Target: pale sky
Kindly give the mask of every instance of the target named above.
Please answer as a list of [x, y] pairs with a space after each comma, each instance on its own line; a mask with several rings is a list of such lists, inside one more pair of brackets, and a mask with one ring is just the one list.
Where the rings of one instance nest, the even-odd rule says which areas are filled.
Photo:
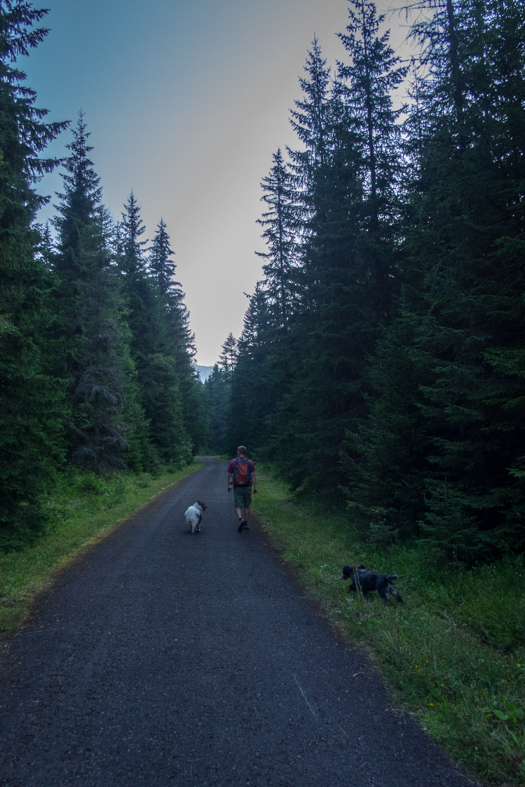
[[[336, 34], [346, 28], [348, 0], [148, 0], [49, 0], [41, 5], [51, 9], [43, 23], [52, 30], [43, 43], [18, 65], [28, 74], [27, 84], [38, 92], [37, 106], [49, 109], [48, 120], [73, 120], [83, 109], [93, 149], [91, 156], [102, 185], [104, 202], [118, 219], [132, 188], [140, 206], [150, 240], [162, 215], [176, 253], [177, 277], [183, 287], [197, 346], [197, 364], [214, 365], [229, 331], [239, 337], [248, 301], [242, 292], [251, 293], [262, 274], [262, 261], [254, 252], [266, 250], [257, 221], [264, 209], [260, 184], [272, 165], [272, 155], [280, 148], [299, 146], [289, 123], [289, 111], [301, 94], [298, 82], [315, 33], [330, 66], [347, 56]], [[393, 46], [399, 46], [407, 32], [404, 20], [394, 15], [389, 21]], [[48, 194], [61, 190], [61, 178], [54, 173], [39, 184], [39, 193]], [[62, 157], [72, 134], [66, 130], [47, 152]], [[380, 0], [378, 7], [386, 12], [388, 0]]]

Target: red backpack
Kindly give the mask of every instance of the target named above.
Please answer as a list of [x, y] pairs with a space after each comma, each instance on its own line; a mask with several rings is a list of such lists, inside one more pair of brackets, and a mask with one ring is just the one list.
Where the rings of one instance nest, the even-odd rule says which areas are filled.
[[235, 486], [248, 486], [251, 481], [251, 473], [248, 467], [247, 460], [246, 458], [242, 458], [238, 457], [236, 467], [233, 474], [233, 481]]

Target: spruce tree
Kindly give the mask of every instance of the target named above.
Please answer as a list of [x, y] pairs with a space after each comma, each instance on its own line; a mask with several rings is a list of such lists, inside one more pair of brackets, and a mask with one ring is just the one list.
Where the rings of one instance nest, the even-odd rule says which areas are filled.
[[329, 162], [317, 169], [312, 190], [312, 216], [309, 222], [309, 236], [303, 252], [305, 288], [303, 306], [295, 320], [288, 344], [289, 389], [280, 401], [273, 423], [272, 452], [289, 457], [283, 472], [292, 486], [320, 490], [328, 486], [336, 496], [343, 479], [339, 464], [339, 456], [347, 429], [363, 416], [362, 393], [366, 356], [373, 346], [378, 330], [373, 269], [361, 242], [362, 186], [356, 175], [359, 155], [346, 131], [342, 129], [344, 140], [332, 154]]
[[453, 484], [448, 498], [458, 511], [448, 519], [451, 543], [455, 542], [458, 527], [470, 534], [473, 515], [483, 539], [471, 534], [471, 541], [462, 545], [463, 553], [471, 560], [476, 542], [481, 555], [487, 545], [524, 544], [520, 534], [524, 514], [523, 491], [518, 482], [523, 431], [520, 404], [519, 367], [499, 363], [502, 358], [516, 358], [523, 341], [523, 302], [518, 294], [524, 286], [518, 251], [522, 234], [522, 185], [525, 172], [522, 153], [525, 142], [523, 122], [516, 125], [516, 117], [523, 119], [525, 14], [521, 4], [493, 2], [483, 7], [473, 2], [447, 5], [446, 10], [435, 15], [425, 35], [431, 35], [427, 108], [431, 132], [423, 170], [424, 204], [432, 206], [432, 221], [413, 238], [420, 249], [430, 236], [433, 242], [425, 257], [425, 311], [432, 307], [431, 331], [428, 317], [422, 316], [423, 340], [421, 348], [432, 355], [435, 373], [425, 390], [427, 414], [433, 419], [432, 474], [427, 474], [429, 517], [441, 516], [444, 484]]
[[316, 168], [325, 164], [331, 150], [332, 96], [331, 73], [322, 54], [318, 39], [314, 38], [311, 49], [308, 53], [304, 69], [308, 76], [299, 80], [303, 95], [302, 99], [295, 101], [295, 108], [291, 112], [291, 124], [299, 140], [304, 146], [304, 150], [289, 151], [296, 175], [302, 188], [307, 192]]
[[68, 147], [72, 154], [65, 161], [64, 188], [55, 224], [59, 233], [58, 252], [55, 256], [55, 268], [61, 282], [64, 345], [68, 352], [64, 359], [63, 373], [67, 376], [71, 416], [68, 425], [69, 459], [97, 473], [126, 466], [124, 456], [129, 447], [126, 437], [129, 428], [123, 419], [123, 411], [126, 400], [126, 360], [125, 333], [122, 329], [122, 298], [113, 249], [113, 221], [101, 202], [100, 180], [88, 155], [92, 149], [88, 144], [89, 134], [81, 111], [72, 142]]
[[365, 0], [349, 0], [349, 19], [346, 32], [338, 35], [350, 57], [350, 63], [338, 63], [338, 75], [344, 86], [344, 102], [358, 136], [361, 155], [361, 176], [364, 189], [366, 212], [366, 235], [367, 253], [373, 263], [376, 282], [379, 316], [388, 309], [390, 282], [393, 271], [392, 231], [397, 218], [396, 185], [399, 181], [401, 166], [400, 130], [396, 122], [402, 111], [393, 109], [392, 92], [398, 87], [406, 75], [407, 68], [402, 66], [389, 43], [390, 32], [378, 33], [386, 15], [377, 16], [376, 4]]
[[[140, 208], [132, 192], [122, 214], [121, 235], [121, 255], [119, 263], [124, 279], [124, 292], [127, 300], [129, 325], [131, 333], [131, 356], [136, 366], [141, 403], [148, 423], [149, 437], [148, 441], [164, 464], [178, 466], [187, 461], [191, 455], [191, 445], [183, 423], [181, 396], [179, 388], [176, 362], [169, 345], [163, 298], [154, 279], [149, 275], [145, 253], [146, 240], [141, 240], [145, 230], [140, 214]], [[142, 451], [147, 455], [147, 448], [145, 444]]]
[[237, 340], [230, 331], [230, 333], [221, 347], [222, 351], [220, 355], [219, 366], [223, 371], [226, 379], [230, 381], [234, 372], [238, 354], [237, 347]]
[[167, 226], [161, 216], [150, 251], [148, 261], [148, 266], [151, 276], [155, 281], [162, 297], [167, 299], [168, 293], [174, 289], [174, 287], [180, 288], [180, 284], [174, 280], [176, 270], [176, 266], [171, 258], [174, 254], [171, 247], [169, 234], [167, 232]]
[[363, 393], [367, 354], [372, 350], [385, 309], [384, 298], [378, 296], [378, 266], [370, 248], [381, 241], [378, 225], [371, 242], [369, 182], [361, 120], [349, 96], [340, 85], [335, 85], [328, 96], [328, 76], [323, 62], [319, 61], [315, 79], [322, 77], [322, 93], [325, 104], [322, 129], [309, 118], [302, 125], [323, 135], [320, 140], [312, 133], [307, 140], [311, 151], [322, 151], [322, 156], [311, 154], [311, 165], [306, 172], [304, 194], [307, 221], [304, 226], [301, 252], [303, 289], [300, 303], [286, 347], [289, 385], [279, 402], [272, 417], [271, 452], [277, 456], [286, 454], [288, 460], [281, 470], [293, 487], [321, 490], [328, 487], [335, 496], [344, 477], [340, 464], [340, 456], [347, 429], [355, 428], [365, 416]]
[[55, 225], [60, 234], [59, 245], [60, 255], [56, 265], [63, 281], [74, 290], [77, 282], [83, 277], [85, 270], [85, 262], [82, 258], [84, 228], [92, 222], [95, 210], [100, 204], [102, 191], [99, 177], [94, 170], [93, 163], [88, 156], [94, 148], [88, 144], [89, 134], [84, 118], [84, 114], [81, 110], [73, 134], [73, 142], [66, 146], [70, 153], [63, 163], [66, 171], [63, 175], [64, 193], [58, 195], [62, 201], [58, 208], [59, 215], [55, 220]]
[[[371, 428], [364, 438], [360, 493], [355, 500], [388, 507], [391, 524], [406, 518], [436, 547], [461, 560], [472, 562], [496, 549], [522, 548], [524, 511], [521, 450], [523, 431], [520, 409], [522, 378], [520, 362], [523, 337], [522, 267], [518, 261], [522, 255], [521, 200], [517, 197], [523, 177], [523, 125], [513, 123], [523, 112], [523, 58], [524, 14], [521, 4], [463, 2], [439, 7], [427, 22], [418, 23], [415, 32], [426, 44], [427, 76], [419, 91], [418, 162], [407, 205], [403, 266], [404, 280], [399, 320], [393, 324], [397, 337], [406, 337], [404, 387], [407, 406], [394, 413], [395, 356], [381, 350], [372, 372], [377, 392]], [[389, 443], [397, 445], [400, 462], [381, 468], [375, 463], [388, 412]], [[395, 338], [390, 330], [383, 344], [385, 351]]]
[[257, 253], [267, 262], [264, 266], [266, 295], [274, 314], [275, 328], [285, 327], [296, 304], [298, 287], [297, 276], [297, 238], [300, 227], [300, 217], [293, 177], [285, 163], [280, 148], [273, 158], [274, 164], [269, 175], [262, 180], [263, 195], [262, 199], [269, 208], [258, 221], [264, 228], [262, 235], [267, 245], [268, 251]]
[[122, 304], [116, 268], [112, 263], [110, 244], [113, 232], [113, 220], [103, 205], [96, 207], [92, 223], [84, 228], [82, 242], [84, 259], [90, 275], [81, 281], [78, 315], [82, 327], [81, 344], [77, 357], [78, 368], [70, 386], [74, 418], [74, 433], [72, 437], [71, 458], [97, 473], [126, 468], [126, 456], [130, 446], [126, 438], [131, 428], [124, 420], [126, 393], [130, 385], [126, 379], [126, 360], [125, 333], [122, 329]]
[[212, 453], [221, 454], [229, 450], [227, 443], [227, 428], [230, 423], [231, 389], [231, 384], [226, 378], [224, 370], [220, 369], [216, 363], [211, 373], [204, 384], [207, 400], [207, 405], [210, 415], [208, 444], [208, 448]]
[[175, 280], [176, 266], [172, 258], [174, 254], [165, 222], [160, 219], [148, 259], [148, 269], [157, 287], [163, 306], [163, 311], [166, 327], [169, 350], [175, 360], [181, 401], [184, 429], [190, 440], [193, 454], [207, 443], [206, 409], [204, 391], [195, 368], [195, 351], [194, 338], [189, 326], [189, 314], [184, 301], [184, 295], [181, 284]]
[[236, 346], [236, 356], [231, 382], [231, 392], [230, 415], [226, 436], [227, 453], [234, 453], [239, 444], [249, 445], [252, 453], [262, 454], [271, 434], [270, 420], [280, 396], [276, 395], [271, 369], [275, 370], [270, 334], [274, 335], [270, 326], [273, 321], [270, 315], [271, 310], [262, 284], [258, 283], [245, 314], [243, 330]]
[[2, 501], [0, 517], [0, 545], [4, 548], [21, 546], [41, 531], [44, 521], [39, 498], [54, 468], [61, 460], [63, 450], [60, 425], [60, 413], [63, 407], [63, 389], [50, 373], [54, 349], [50, 339], [55, 321], [54, 310], [55, 303], [54, 282], [39, 253], [41, 239], [34, 225], [36, 210], [46, 201], [35, 192], [34, 185], [41, 175], [52, 170], [57, 162], [39, 156], [67, 124], [45, 122], [46, 111], [36, 108], [36, 93], [25, 85], [25, 74], [15, 66], [18, 59], [40, 43], [47, 33], [46, 28], [34, 28], [47, 11], [34, 9], [29, 2], [7, 2], [3, 0], [0, 5], [0, 276], [2, 283], [0, 299], [0, 494]]
[[[266, 432], [263, 443], [267, 445], [272, 431], [272, 416], [282, 398], [289, 389], [290, 379], [289, 340], [294, 318], [302, 297], [302, 263], [300, 255], [300, 239], [304, 225], [304, 206], [297, 189], [298, 179], [291, 171], [279, 150], [274, 157], [274, 164], [269, 174], [262, 182], [263, 194], [262, 199], [269, 208], [258, 221], [264, 228], [262, 236], [267, 246], [267, 252], [257, 254], [267, 261], [263, 267], [265, 278], [258, 285], [256, 293], [251, 302], [264, 321], [266, 351], [264, 358], [258, 357], [258, 379], [256, 388], [259, 392], [263, 383], [266, 387], [265, 393], [258, 406]], [[258, 433], [262, 437], [263, 430], [259, 428]]]

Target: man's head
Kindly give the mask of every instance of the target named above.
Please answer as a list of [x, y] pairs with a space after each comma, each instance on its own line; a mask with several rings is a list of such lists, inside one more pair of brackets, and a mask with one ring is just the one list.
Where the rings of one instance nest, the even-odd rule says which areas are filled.
[[245, 456], [246, 452], [246, 447], [241, 445], [237, 448], [237, 452], [238, 456]]

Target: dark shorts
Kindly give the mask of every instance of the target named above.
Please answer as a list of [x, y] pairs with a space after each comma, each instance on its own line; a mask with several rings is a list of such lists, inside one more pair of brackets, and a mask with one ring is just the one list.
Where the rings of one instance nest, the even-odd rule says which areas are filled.
[[250, 508], [251, 502], [251, 497], [252, 489], [250, 485], [246, 487], [234, 487], [234, 506], [237, 508]]

